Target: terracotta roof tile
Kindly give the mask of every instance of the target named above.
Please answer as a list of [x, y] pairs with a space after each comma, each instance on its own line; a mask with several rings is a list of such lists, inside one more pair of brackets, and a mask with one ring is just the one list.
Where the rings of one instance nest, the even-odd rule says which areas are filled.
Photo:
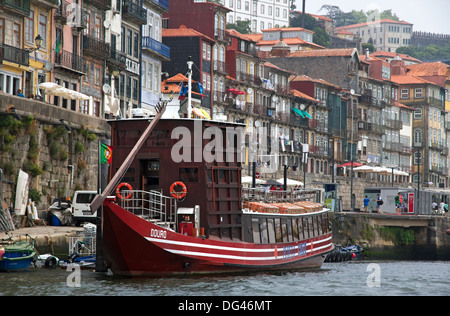
[[344, 49], [329, 49], [313, 50], [309, 50], [292, 52], [288, 57], [332, 57], [345, 56], [349, 56], [353, 55], [356, 51], [356, 49], [354, 48], [346, 48]]
[[215, 40], [193, 29], [187, 28], [187, 27], [183, 25], [179, 27], [181, 28], [175, 29], [162, 29], [162, 36], [165, 37], [191, 37], [193, 36], [198, 37], [202, 37], [212, 42], [215, 42]]
[[372, 57], [372, 55], [379, 58], [387, 57], [388, 58], [395, 58], [397, 55], [404, 60], [406, 60], [420, 63], [421, 61], [417, 59], [405, 54], [401, 54], [393, 52], [381, 51], [376, 51], [371, 54]]
[[391, 77], [391, 81], [400, 84], [406, 84], [404, 85], [411, 84], [436, 84], [434, 83], [419, 77], [411, 75], [392, 75]]
[[261, 32], [280, 31], [284, 32], [287, 31], [302, 31], [311, 33], [315, 33], [314, 32], [300, 27], [287, 27], [285, 28], [273, 28], [269, 29], [261, 30]]
[[442, 62], [424, 62], [422, 63], [413, 65], [409, 65], [407, 66], [408, 72], [408, 74], [418, 76], [449, 76], [450, 79], [450, 65], [446, 64]]
[[314, 101], [312, 102], [318, 103], [318, 101], [312, 97], [300, 91], [293, 89], [290, 90], [290, 91], [294, 96], [309, 100], [310, 101]]

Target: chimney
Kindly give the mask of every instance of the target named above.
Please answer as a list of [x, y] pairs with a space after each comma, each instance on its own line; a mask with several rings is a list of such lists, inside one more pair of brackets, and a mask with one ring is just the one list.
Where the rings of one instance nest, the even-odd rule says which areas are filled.
[[407, 70], [405, 63], [399, 55], [398, 55], [393, 59], [392, 59], [390, 63], [391, 65], [391, 75], [406, 75], [406, 68]]
[[284, 41], [280, 40], [277, 44], [273, 46], [271, 51], [270, 54], [271, 57], [285, 57], [289, 55], [291, 51], [290, 48]]

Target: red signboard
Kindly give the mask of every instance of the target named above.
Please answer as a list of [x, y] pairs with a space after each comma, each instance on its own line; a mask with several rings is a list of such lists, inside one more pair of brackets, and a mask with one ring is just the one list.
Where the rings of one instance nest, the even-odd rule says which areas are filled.
[[408, 213], [414, 213], [414, 193], [409, 193], [408, 196]]

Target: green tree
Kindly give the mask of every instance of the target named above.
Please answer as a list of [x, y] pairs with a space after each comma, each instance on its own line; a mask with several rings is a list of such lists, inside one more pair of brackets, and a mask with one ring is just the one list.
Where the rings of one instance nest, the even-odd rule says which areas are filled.
[[251, 33], [250, 22], [249, 20], [245, 21], [236, 21], [236, 23], [228, 23], [227, 25], [227, 29], [234, 29], [240, 33], [243, 34], [249, 34]]
[[313, 31], [315, 32], [313, 38], [313, 42], [318, 45], [328, 48], [332, 47], [331, 46], [331, 42], [329, 34], [322, 28], [320, 27], [316, 27]]

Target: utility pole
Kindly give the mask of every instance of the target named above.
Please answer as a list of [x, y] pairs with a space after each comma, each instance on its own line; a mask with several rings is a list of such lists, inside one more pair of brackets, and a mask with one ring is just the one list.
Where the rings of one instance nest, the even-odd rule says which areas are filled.
[[305, 28], [305, 14], [306, 14], [305, 10], [306, 4], [306, 0], [303, 0], [302, 9], [302, 28]]

